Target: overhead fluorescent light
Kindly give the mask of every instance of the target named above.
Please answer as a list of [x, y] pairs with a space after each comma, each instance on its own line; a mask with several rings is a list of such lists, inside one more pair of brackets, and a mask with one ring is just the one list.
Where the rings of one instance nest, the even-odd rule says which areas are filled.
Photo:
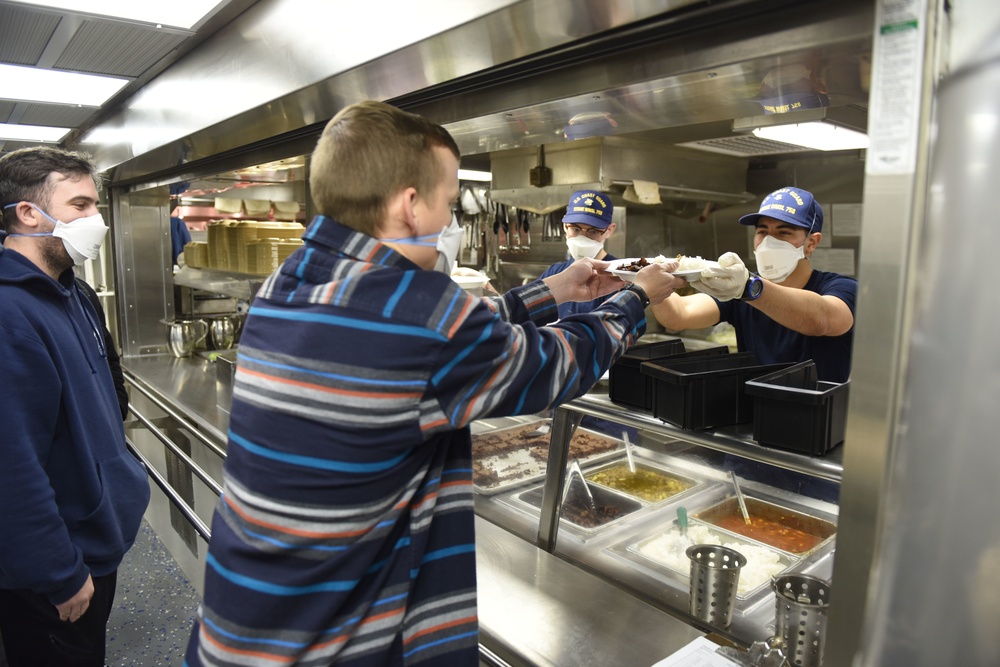
[[781, 125], [776, 125], [754, 128], [752, 132], [756, 137], [825, 151], [864, 149], [869, 148], [869, 139], [867, 134], [826, 122], [816, 121], [810, 122]]
[[127, 84], [130, 80], [118, 78], [67, 72], [47, 69], [8, 65], [0, 65], [0, 99], [39, 103], [64, 104], [82, 106], [99, 107]]
[[786, 113], [767, 114], [750, 117], [733, 119], [734, 132], [750, 132], [758, 138], [810, 149], [826, 151], [868, 149], [869, 138], [863, 131], [867, 124], [867, 111], [849, 106], [797, 110]]
[[0, 123], [0, 140], [24, 141], [46, 143], [58, 143], [72, 128], [12, 124]]
[[458, 179], [464, 181], [473, 181], [492, 182], [492, 172], [462, 169], [458, 169]]
[[158, 27], [166, 26], [189, 29], [201, 20], [212, 10], [220, 4], [220, 0], [172, 0], [168, 2], [137, 2], [133, 0], [18, 0], [20, 4], [27, 4], [66, 11], [71, 13], [106, 17], [152, 24]]

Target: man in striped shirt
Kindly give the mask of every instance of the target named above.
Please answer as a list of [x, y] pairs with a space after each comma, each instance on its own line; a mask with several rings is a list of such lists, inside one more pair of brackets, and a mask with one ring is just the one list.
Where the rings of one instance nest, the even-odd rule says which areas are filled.
[[451, 209], [459, 196], [457, 145], [444, 128], [380, 102], [365, 102], [345, 108], [327, 126], [312, 157], [310, 187], [318, 215], [304, 233], [304, 244], [263, 284], [250, 311], [241, 340], [231, 415], [224, 493], [214, 516], [205, 580], [205, 594], [186, 657], [187, 665], [442, 665], [478, 665], [474, 520], [469, 423], [479, 418], [540, 412], [585, 393], [645, 329], [644, 306], [661, 301], [684, 282], [668, 273], [672, 265], [653, 265], [638, 273], [632, 288], [621, 290], [595, 311], [555, 322], [559, 302], [590, 300], [623, 287], [602, 262], [584, 258], [556, 276], [515, 289], [493, 300], [471, 296], [435, 267], [450, 268], [461, 237]]

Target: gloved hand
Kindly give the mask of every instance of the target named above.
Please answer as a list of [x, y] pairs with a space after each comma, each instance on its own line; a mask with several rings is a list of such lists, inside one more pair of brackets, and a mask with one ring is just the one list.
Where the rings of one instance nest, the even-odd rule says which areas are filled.
[[749, 273], [740, 257], [736, 253], [727, 252], [718, 259], [718, 267], [703, 268], [699, 281], [690, 282], [692, 287], [721, 301], [727, 301], [741, 296], [745, 288]]

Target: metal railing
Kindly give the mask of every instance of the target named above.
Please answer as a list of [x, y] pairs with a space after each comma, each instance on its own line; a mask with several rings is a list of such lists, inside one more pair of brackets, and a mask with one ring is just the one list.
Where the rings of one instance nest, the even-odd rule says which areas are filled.
[[[208, 542], [211, 536], [210, 527], [200, 518], [195, 510], [155, 467], [130, 439], [126, 436], [127, 447], [142, 463], [148, 475], [164, 494], [203, 539]], [[178, 445], [160, 431], [156, 424], [130, 404], [127, 410], [134, 418], [188, 469], [212, 491], [219, 497], [223, 492], [222, 486]], [[226, 455], [225, 450], [202, 433], [186, 418], [151, 392], [129, 374], [129, 380], [132, 387], [163, 412], [181, 428], [207, 447], [211, 451], [224, 459]]]

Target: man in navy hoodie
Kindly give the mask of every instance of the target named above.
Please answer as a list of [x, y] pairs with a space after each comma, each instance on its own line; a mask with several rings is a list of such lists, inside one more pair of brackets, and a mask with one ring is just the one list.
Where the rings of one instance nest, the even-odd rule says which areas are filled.
[[98, 211], [97, 180], [93, 164], [80, 155], [56, 148], [40, 147], [14, 151], [0, 158], [0, 201], [4, 237], [0, 257], [0, 387], [4, 388], [4, 423], [0, 449], [0, 624], [6, 656], [11, 667], [29, 665], [104, 666], [106, 625], [114, 598], [117, 568], [136, 535], [150, 494], [143, 466], [126, 450], [124, 432], [99, 317], [74, 280], [73, 265], [95, 257], [107, 229]]

